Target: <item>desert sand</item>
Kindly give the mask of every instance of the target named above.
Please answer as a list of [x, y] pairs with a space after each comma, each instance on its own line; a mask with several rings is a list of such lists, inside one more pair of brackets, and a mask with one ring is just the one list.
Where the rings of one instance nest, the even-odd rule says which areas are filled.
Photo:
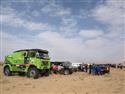
[[2, 68], [0, 68], [0, 73], [1, 71], [0, 78], [1, 76], [0, 82], [1, 94], [125, 94], [125, 69], [121, 70], [122, 69], [111, 69], [111, 73], [110, 74], [106, 74], [102, 76], [96, 76], [90, 75], [86, 73], [82, 72], [76, 72], [71, 75], [59, 75], [53, 74], [47, 77], [40, 77], [39, 79], [35, 79], [19, 76], [16, 75], [16, 76], [5, 77], [2, 72]]

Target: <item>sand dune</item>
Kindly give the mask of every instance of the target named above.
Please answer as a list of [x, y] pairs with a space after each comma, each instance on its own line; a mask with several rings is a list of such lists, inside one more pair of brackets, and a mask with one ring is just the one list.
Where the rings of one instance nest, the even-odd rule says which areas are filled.
[[[72, 75], [54, 75], [56, 74], [51, 75], [48, 77], [40, 77], [39, 79], [33, 80], [35, 79], [25, 77], [17, 76], [6, 77], [2, 74], [0, 74], [1, 76], [0, 82], [1, 86], [1, 94], [125, 94], [125, 68], [124, 70], [116, 69], [111, 69], [111, 73], [110, 74], [106, 74], [102, 76], [96, 76], [90, 75], [86, 73], [80, 72], [73, 73]], [[2, 68], [0, 71], [2, 72]]]

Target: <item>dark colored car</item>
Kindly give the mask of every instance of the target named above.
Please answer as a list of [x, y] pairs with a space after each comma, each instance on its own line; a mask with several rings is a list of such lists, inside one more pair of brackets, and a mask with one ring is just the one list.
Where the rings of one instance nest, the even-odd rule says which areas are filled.
[[54, 73], [58, 73], [66, 75], [71, 74], [72, 74], [73, 71], [71, 62], [65, 61], [67, 62], [63, 62], [55, 61], [56, 62], [51, 62], [52, 64], [52, 70]]

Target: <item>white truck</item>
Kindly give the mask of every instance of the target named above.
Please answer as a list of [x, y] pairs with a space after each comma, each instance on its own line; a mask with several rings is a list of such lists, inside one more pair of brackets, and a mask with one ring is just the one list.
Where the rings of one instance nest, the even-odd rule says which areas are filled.
[[78, 71], [80, 66], [82, 63], [72, 63], [72, 67], [74, 71]]

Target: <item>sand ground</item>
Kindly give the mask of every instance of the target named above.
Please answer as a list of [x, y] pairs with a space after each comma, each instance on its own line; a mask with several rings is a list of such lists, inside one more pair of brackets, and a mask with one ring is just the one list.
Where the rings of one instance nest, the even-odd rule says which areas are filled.
[[96, 76], [90, 75], [86, 73], [82, 72], [76, 72], [71, 75], [57, 75], [53, 74], [48, 77], [40, 77], [40, 78], [35, 80], [31, 78], [24, 77], [18, 76], [5, 77], [2, 72], [2, 68], [0, 68], [0, 73], [1, 71], [0, 78], [1, 78], [0, 81], [1, 94], [125, 94], [125, 69], [122, 70], [118, 69], [111, 69], [111, 73], [110, 74], [106, 74], [102, 76]]

